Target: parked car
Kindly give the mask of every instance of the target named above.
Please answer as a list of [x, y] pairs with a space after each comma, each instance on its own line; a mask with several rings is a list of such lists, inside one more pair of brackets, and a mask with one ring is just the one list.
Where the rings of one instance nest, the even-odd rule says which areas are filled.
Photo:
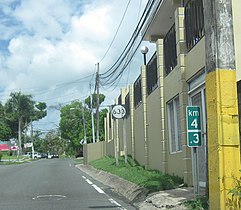
[[59, 158], [59, 155], [56, 153], [54, 153], [52, 158]]
[[48, 158], [48, 155], [45, 153], [41, 153], [41, 158]]
[[48, 153], [47, 156], [48, 160], [49, 159], [53, 158], [53, 154], [52, 153]]
[[34, 155], [34, 159], [41, 159], [41, 154], [37, 152], [35, 152]]

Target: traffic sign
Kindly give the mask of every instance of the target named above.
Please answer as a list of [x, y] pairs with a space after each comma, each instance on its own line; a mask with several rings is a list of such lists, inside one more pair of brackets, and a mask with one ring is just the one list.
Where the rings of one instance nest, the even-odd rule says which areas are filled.
[[201, 146], [201, 121], [200, 119], [201, 115], [200, 111], [200, 107], [196, 106], [187, 106], [186, 110], [187, 122], [187, 139], [188, 147], [196, 147]]
[[112, 114], [113, 118], [117, 119], [121, 119], [124, 118], [125, 114], [126, 114], [126, 110], [124, 106], [120, 105], [115, 105], [112, 109]]

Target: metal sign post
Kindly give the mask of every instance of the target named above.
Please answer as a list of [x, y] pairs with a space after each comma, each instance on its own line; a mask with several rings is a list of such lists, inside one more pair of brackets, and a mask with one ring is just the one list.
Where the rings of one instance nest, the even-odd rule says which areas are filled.
[[[120, 105], [114, 105], [112, 109], [112, 116], [114, 119], [114, 143], [115, 151], [116, 161], [116, 165], [118, 165], [119, 164], [118, 159], [118, 152], [117, 137], [117, 129], [118, 129], [116, 125], [116, 120], [119, 119], [123, 119], [125, 117], [126, 111], [124, 106]], [[125, 159], [125, 163], [127, 162], [126, 139], [126, 127], [124, 123], [123, 126], [123, 137], [124, 151]]]
[[200, 107], [196, 106], [187, 106], [186, 110], [187, 118], [187, 134], [188, 142], [187, 142], [189, 147], [196, 147], [201, 146], [201, 122], [200, 118], [201, 116], [200, 111]]
[[199, 195], [199, 181], [198, 162], [197, 147], [201, 146], [201, 122], [200, 118], [201, 116], [200, 111], [200, 107], [196, 106], [187, 106], [186, 110], [187, 124], [187, 145], [193, 149], [193, 163], [194, 171], [193, 169], [194, 175], [193, 174], [194, 182], [194, 190], [195, 196]]

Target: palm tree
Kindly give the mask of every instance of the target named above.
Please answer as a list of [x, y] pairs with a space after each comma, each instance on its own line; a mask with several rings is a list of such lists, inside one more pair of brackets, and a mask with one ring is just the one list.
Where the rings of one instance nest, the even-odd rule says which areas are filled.
[[6, 103], [6, 108], [7, 112], [11, 113], [12, 118], [18, 119], [18, 141], [20, 154], [22, 149], [21, 144], [21, 135], [22, 129], [24, 125], [24, 121], [25, 121], [29, 120], [34, 113], [34, 106], [35, 102], [32, 100], [32, 96], [30, 95], [25, 95], [20, 92], [15, 92], [17, 93], [12, 93], [10, 94], [10, 98]]

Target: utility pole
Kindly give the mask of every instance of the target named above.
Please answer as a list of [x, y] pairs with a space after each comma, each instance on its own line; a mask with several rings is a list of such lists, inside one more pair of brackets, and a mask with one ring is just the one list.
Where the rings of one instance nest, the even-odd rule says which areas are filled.
[[86, 124], [85, 120], [84, 107], [84, 103], [82, 100], [82, 117], [84, 132], [84, 138], [85, 144], [87, 144], [86, 133], [86, 128], [85, 124]]
[[33, 128], [32, 117], [30, 120], [30, 130], [31, 136], [32, 150], [32, 159], [34, 159], [34, 146], [33, 133]]
[[99, 142], [99, 63], [97, 63], [97, 67], [96, 80], [97, 95], [97, 99], [96, 112], [96, 141]]
[[95, 130], [94, 121], [93, 106], [93, 99], [91, 91], [91, 83], [90, 86], [90, 100], [91, 114], [92, 129], [92, 133], [93, 143], [95, 143]]
[[207, 112], [208, 134], [208, 160], [209, 182], [209, 193], [210, 209], [216, 209], [223, 210], [227, 208], [226, 205], [228, 199], [232, 199], [232, 195], [227, 192], [234, 187], [234, 178], [238, 178], [238, 175], [240, 167], [240, 154], [239, 131], [238, 116], [237, 93], [236, 68], [235, 63], [235, 54], [233, 28], [232, 7], [232, 0], [204, 0], [205, 34], [206, 64], [207, 73], [206, 80], [206, 96]]

